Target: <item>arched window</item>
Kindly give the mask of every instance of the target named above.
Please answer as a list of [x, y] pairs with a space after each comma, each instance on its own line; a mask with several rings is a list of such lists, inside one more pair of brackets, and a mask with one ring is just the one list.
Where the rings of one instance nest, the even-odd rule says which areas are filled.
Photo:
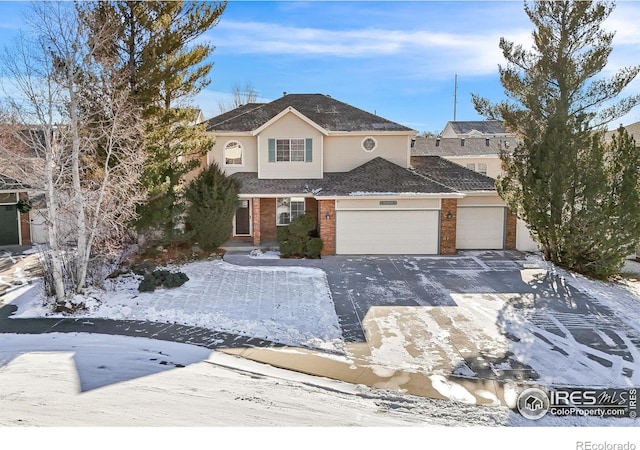
[[235, 141], [231, 141], [226, 144], [224, 150], [224, 155], [225, 165], [230, 166], [239, 166], [243, 165], [243, 149], [240, 143]]

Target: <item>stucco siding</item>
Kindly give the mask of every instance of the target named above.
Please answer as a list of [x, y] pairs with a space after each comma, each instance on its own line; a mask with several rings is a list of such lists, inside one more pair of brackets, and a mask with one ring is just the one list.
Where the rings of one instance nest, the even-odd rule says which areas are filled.
[[[252, 136], [230, 135], [215, 135], [215, 144], [208, 154], [208, 159], [209, 163], [216, 162], [223, 169], [226, 174], [230, 175], [237, 172], [258, 172], [257, 149], [257, 138]], [[242, 147], [242, 166], [230, 165], [225, 165], [224, 150], [225, 146], [231, 142], [238, 142]]]
[[469, 195], [461, 199], [458, 199], [457, 205], [462, 207], [469, 206], [494, 206], [505, 207], [506, 205], [504, 201], [496, 194], [495, 195], [481, 196], [471, 196]]
[[[352, 136], [327, 136], [324, 140], [324, 172], [342, 172], [349, 171], [377, 157], [381, 157], [400, 166], [405, 168], [409, 166], [410, 137], [407, 135], [374, 135], [359, 134]], [[377, 146], [371, 151], [364, 150], [362, 146], [363, 140], [369, 137], [373, 138]]]
[[475, 168], [474, 170], [478, 172], [478, 164], [486, 164], [487, 168], [486, 176], [494, 178], [502, 174], [501, 162], [498, 156], [475, 157], [459, 156], [443, 156], [445, 159], [467, 168], [467, 164], [474, 164]]
[[[258, 170], [260, 178], [273, 179], [287, 179], [322, 178], [323, 172], [322, 168], [323, 136], [319, 130], [292, 113], [285, 115], [258, 134]], [[312, 139], [312, 161], [296, 162], [269, 162], [269, 139], [286, 139], [295, 138]]]

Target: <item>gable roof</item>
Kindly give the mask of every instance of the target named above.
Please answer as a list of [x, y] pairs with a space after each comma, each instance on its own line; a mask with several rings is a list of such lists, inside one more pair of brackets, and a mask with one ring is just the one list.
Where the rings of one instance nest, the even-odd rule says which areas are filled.
[[457, 191], [496, 191], [495, 183], [495, 179], [466, 168], [438, 156], [411, 156], [411, 164], [416, 172], [426, 177]]
[[487, 135], [503, 134], [507, 133], [502, 121], [496, 120], [488, 120], [486, 121], [449, 121], [445, 127], [450, 126], [455, 133], [461, 135], [466, 135], [474, 131]]
[[[415, 156], [498, 156], [501, 149], [509, 150], [513, 150], [517, 143], [516, 139], [511, 137], [502, 137], [486, 138], [482, 137], [460, 138], [441, 138], [417, 136], [410, 153]], [[464, 145], [461, 144], [464, 139]]]
[[349, 172], [328, 174], [326, 185], [320, 195], [325, 196], [340, 196], [344, 195], [359, 196], [410, 194], [454, 193], [451, 189], [441, 184], [395, 164], [381, 157], [377, 157], [357, 167]]
[[256, 130], [290, 107], [293, 108], [325, 130], [337, 132], [372, 131], [372, 132], [389, 131], [412, 132], [413, 130], [409, 128], [334, 99], [324, 94], [289, 94], [269, 103], [254, 103], [245, 105], [212, 118], [207, 121], [207, 131], [231, 131], [246, 132]]

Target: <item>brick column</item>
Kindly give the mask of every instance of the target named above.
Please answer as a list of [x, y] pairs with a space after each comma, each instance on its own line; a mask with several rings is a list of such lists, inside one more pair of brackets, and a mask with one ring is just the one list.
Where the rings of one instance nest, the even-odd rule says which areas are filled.
[[321, 255], [325, 256], [330, 255], [335, 255], [336, 251], [336, 223], [335, 200], [320, 200], [318, 203], [318, 211], [319, 231], [320, 237], [323, 241], [323, 246]]
[[252, 198], [252, 227], [253, 241], [253, 245], [260, 245], [261, 234], [260, 219], [260, 211], [261, 207], [260, 202], [260, 198]]
[[440, 224], [440, 255], [451, 255], [456, 254], [456, 232], [457, 210], [457, 199], [441, 199]]
[[506, 231], [505, 250], [516, 250], [517, 226], [517, 214], [513, 212], [509, 209], [507, 209], [506, 216]]
[[[19, 213], [21, 234], [21, 245], [31, 245], [31, 230], [30, 213]], [[19, 199], [28, 199], [28, 194], [23, 192], [19, 194]]]

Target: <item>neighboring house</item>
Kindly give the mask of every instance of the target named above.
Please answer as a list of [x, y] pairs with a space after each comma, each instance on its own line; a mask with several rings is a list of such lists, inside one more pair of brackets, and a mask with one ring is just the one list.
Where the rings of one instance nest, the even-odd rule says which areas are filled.
[[[626, 131], [632, 136], [636, 144], [636, 148], [640, 149], [640, 122], [636, 122], [625, 126]], [[605, 133], [605, 140], [610, 142], [612, 135], [616, 133], [617, 127], [613, 130], [609, 131]], [[636, 248], [635, 257], [640, 260], [640, 245]]]
[[[500, 155], [502, 151], [509, 152], [513, 150], [518, 142], [513, 134], [507, 133], [500, 121], [459, 121], [447, 123], [441, 135], [437, 137], [416, 137], [412, 150], [412, 156], [439, 156], [459, 165], [495, 179], [503, 173]], [[516, 249], [524, 251], [536, 251], [538, 246], [532, 238], [526, 224], [521, 220], [517, 220], [517, 230]]]
[[440, 133], [440, 137], [445, 138], [496, 138], [513, 137], [513, 134], [507, 132], [503, 125], [503, 121], [493, 120], [489, 120], [485, 121], [451, 121], [446, 124], [442, 132]]
[[437, 157], [411, 157], [411, 147], [416, 131], [321, 94], [290, 94], [266, 104], [248, 104], [222, 114], [207, 121], [207, 131], [214, 133], [217, 141], [203, 163], [217, 163], [227, 173], [241, 182], [240, 198], [233, 225], [233, 238], [259, 244], [276, 240], [278, 226], [287, 226], [293, 218], [306, 212], [316, 218], [319, 234], [324, 243], [322, 254], [454, 254], [458, 248], [515, 248], [516, 222], [496, 193], [493, 180]]
[[17, 206], [19, 201], [23, 199], [28, 199], [28, 193], [30, 187], [10, 177], [0, 174], [0, 246], [25, 245], [31, 245], [31, 236], [30, 213], [20, 213]]
[[452, 137], [448, 138], [442, 137], [429, 137], [417, 136], [413, 145], [412, 155], [419, 156], [440, 156], [459, 165], [491, 177], [495, 178], [502, 173], [501, 162], [499, 155], [501, 151], [511, 151], [516, 144], [516, 139], [512, 137]]

